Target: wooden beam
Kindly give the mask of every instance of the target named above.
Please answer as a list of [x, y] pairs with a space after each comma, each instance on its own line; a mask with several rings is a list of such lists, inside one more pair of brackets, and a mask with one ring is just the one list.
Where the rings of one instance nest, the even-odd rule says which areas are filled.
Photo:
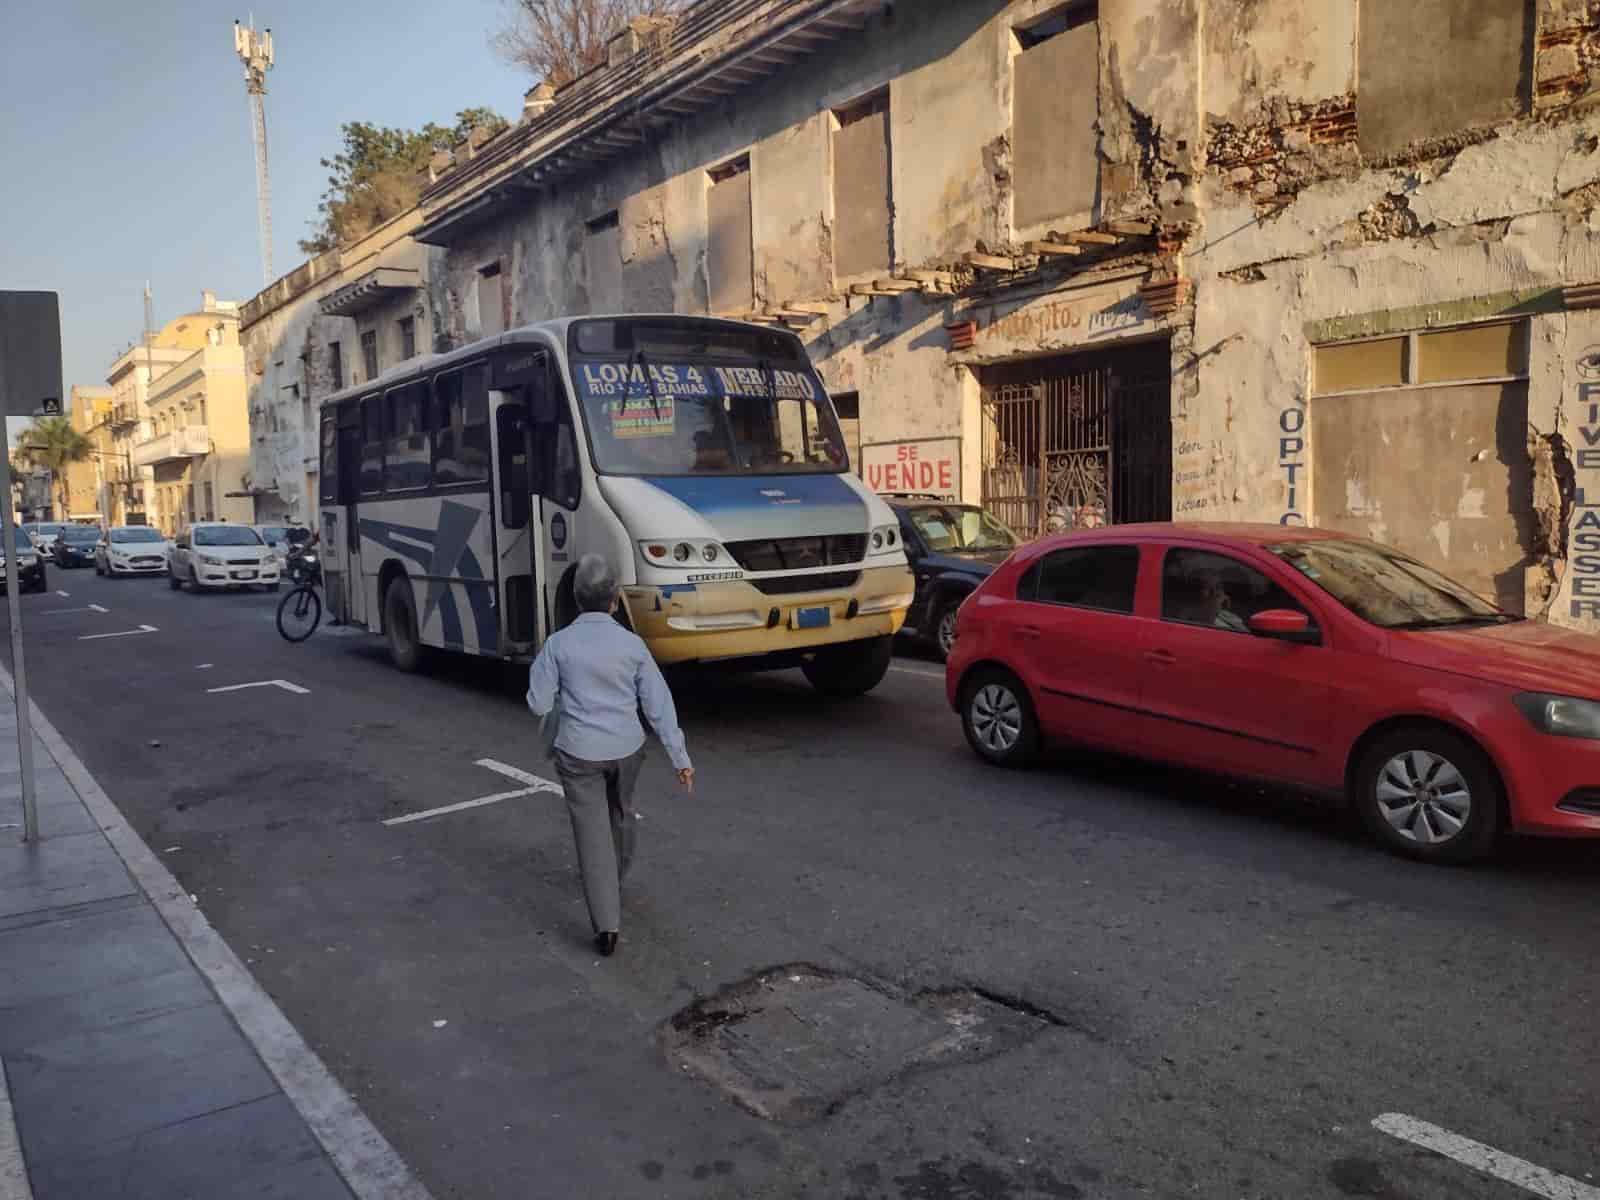
[[896, 278], [880, 278], [873, 281], [873, 286], [881, 291], [891, 293], [899, 293], [920, 290], [923, 285], [920, 281], [914, 279]]
[[928, 269], [910, 269], [905, 272], [906, 276], [928, 286], [949, 288], [954, 286], [955, 280], [952, 272]]
[[810, 315], [824, 316], [829, 313], [831, 307], [827, 302], [819, 301], [788, 301], [782, 305], [778, 311], [804, 313]]
[[979, 269], [1005, 271], [1012, 271], [1016, 269], [1015, 259], [973, 251], [963, 255], [963, 261], [969, 265]]
[[1076, 256], [1082, 253], [1081, 247], [1075, 245], [1059, 242], [1047, 241], [1031, 241], [1025, 244], [1025, 250], [1030, 253], [1042, 256]]
[[1114, 246], [1120, 243], [1122, 238], [1116, 234], [1093, 231], [1080, 231], [1066, 234], [1066, 240], [1081, 245], [1097, 245]]
[[1153, 222], [1137, 220], [1109, 221], [1105, 227], [1112, 232], [1134, 237], [1147, 236], [1151, 235], [1155, 228]]
[[807, 325], [817, 319], [821, 314], [806, 310], [789, 307], [778, 307], [772, 311], [786, 322]]
[[879, 289], [873, 284], [855, 284], [850, 287], [850, 294], [858, 296], [872, 297], [877, 296], [893, 296], [899, 293]]

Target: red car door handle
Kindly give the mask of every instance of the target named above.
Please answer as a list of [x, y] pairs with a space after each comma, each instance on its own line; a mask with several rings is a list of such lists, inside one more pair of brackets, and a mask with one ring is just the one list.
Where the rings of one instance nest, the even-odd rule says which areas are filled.
[[1156, 649], [1145, 652], [1146, 661], [1159, 665], [1170, 665], [1176, 663], [1178, 657], [1170, 651], [1162, 649]]
[[1038, 639], [1041, 635], [1041, 631], [1038, 627], [1030, 626], [1025, 626], [1017, 628], [1017, 637], [1025, 639]]

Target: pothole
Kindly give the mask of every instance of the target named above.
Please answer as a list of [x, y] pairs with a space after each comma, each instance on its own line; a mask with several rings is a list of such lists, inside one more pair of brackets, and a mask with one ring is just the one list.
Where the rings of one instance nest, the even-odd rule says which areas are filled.
[[805, 1122], [825, 1115], [853, 1096], [866, 1092], [912, 1069], [984, 1059], [1012, 1050], [1060, 1021], [1041, 1009], [971, 988], [906, 995], [888, 986], [804, 964], [771, 968], [684, 1008], [664, 1025], [661, 1036], [668, 1061], [714, 1085], [757, 1116], [783, 1123]]

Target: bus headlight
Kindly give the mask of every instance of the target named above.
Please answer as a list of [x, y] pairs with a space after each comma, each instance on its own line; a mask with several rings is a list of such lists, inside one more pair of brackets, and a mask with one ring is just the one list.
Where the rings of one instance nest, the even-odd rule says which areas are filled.
[[715, 562], [719, 556], [719, 547], [714, 543], [708, 543], [701, 549], [701, 555], [704, 561], [708, 563]]
[[715, 539], [692, 539], [675, 542], [656, 540], [639, 541], [638, 546], [646, 562], [662, 566], [670, 565], [691, 568], [702, 562], [708, 564], [719, 563], [732, 556]]
[[870, 533], [869, 542], [872, 553], [877, 554], [894, 552], [899, 549], [900, 539], [897, 525], [884, 525], [872, 529]]
[[687, 542], [677, 543], [673, 551], [673, 556], [676, 561], [680, 563], [687, 563], [690, 559], [692, 555], [692, 548]]

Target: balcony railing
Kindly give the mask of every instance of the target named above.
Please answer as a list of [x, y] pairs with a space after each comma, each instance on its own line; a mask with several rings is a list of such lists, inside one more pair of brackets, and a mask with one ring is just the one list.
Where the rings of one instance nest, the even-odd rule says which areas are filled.
[[132, 462], [137, 467], [149, 466], [190, 457], [203, 456], [211, 450], [208, 427], [200, 425], [192, 425], [136, 443], [132, 450]]
[[114, 426], [125, 426], [135, 424], [139, 421], [138, 403], [129, 401], [114, 404], [111, 414], [110, 423]]

